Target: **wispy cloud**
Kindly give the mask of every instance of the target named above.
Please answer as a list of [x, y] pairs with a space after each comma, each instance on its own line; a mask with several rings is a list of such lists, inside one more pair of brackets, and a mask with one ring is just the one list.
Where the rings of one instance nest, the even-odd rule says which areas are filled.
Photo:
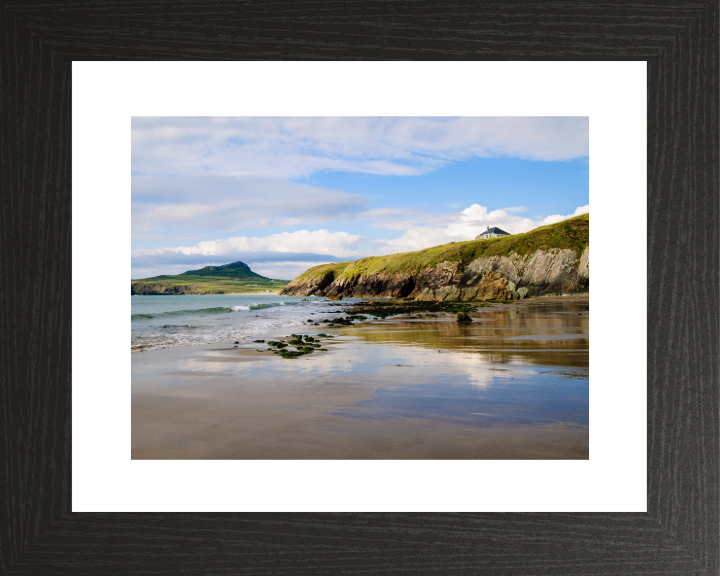
[[134, 237], [138, 239], [151, 232], [155, 234], [189, 228], [194, 229], [211, 229], [216, 233], [244, 228], [263, 228], [271, 226], [292, 226], [300, 224], [309, 225], [345, 218], [364, 209], [367, 203], [365, 196], [294, 183], [282, 180], [256, 176], [240, 177], [214, 176], [199, 176], [158, 178], [139, 176], [132, 177], [132, 224]]
[[402, 230], [413, 224], [425, 223], [434, 219], [434, 216], [421, 210], [411, 209], [380, 208], [360, 212], [356, 215], [355, 220], [364, 221], [374, 228], [382, 228], [392, 230]]
[[581, 158], [588, 156], [588, 119], [584, 117], [516, 117], [420, 118], [314, 117], [281, 118], [276, 117], [210, 118], [201, 117], [153, 118], [135, 117], [132, 121], [132, 168], [134, 174], [157, 175], [193, 175], [206, 174], [239, 176], [258, 175], [279, 178], [306, 177], [318, 171], [331, 170], [387, 175], [416, 175], [435, 170], [449, 162], [471, 158], [506, 157], [551, 161]]
[[209, 233], [189, 232], [185, 233], [168, 234], [160, 233], [155, 234], [151, 233], [136, 233], [131, 236], [135, 240], [161, 240], [168, 241], [191, 240], [209, 236]]

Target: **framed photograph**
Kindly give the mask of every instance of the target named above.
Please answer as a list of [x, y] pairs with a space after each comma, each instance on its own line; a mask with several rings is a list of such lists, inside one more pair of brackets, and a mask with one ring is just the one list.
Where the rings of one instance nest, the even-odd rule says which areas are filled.
[[[146, 460], [574, 460], [589, 458], [590, 195], [588, 117], [398, 117], [350, 116], [138, 117], [132, 118], [132, 270], [131, 274], [132, 458]], [[642, 397], [644, 365], [640, 363], [636, 391]], [[633, 188], [625, 183], [617, 189], [627, 199]], [[639, 203], [644, 202], [644, 186], [635, 187]], [[646, 127], [640, 122], [637, 139], [644, 140]], [[482, 74], [482, 67], [467, 65], [473, 74]], [[347, 64], [349, 73], [367, 66]], [[311, 80], [323, 92], [321, 77]], [[635, 233], [643, 239], [644, 224]]]
[[[6, 204], [3, 424], [6, 487], [0, 535], [0, 568], [7, 573], [355, 573], [375, 571], [526, 574], [715, 573], [718, 569], [717, 271], [718, 169], [717, 3], [627, 6], [531, 7], [448, 8], [447, 28], [395, 7], [346, 7], [318, 29], [298, 4], [267, 15], [259, 5], [217, 6], [198, 19], [188, 5], [161, 17], [130, 15], [113, 6], [56, 10], [4, 5], [0, 72], [5, 89], [3, 179], [11, 193]], [[522, 272], [539, 251], [561, 259], [536, 274], [510, 276], [506, 259]], [[593, 316], [589, 317], [589, 206], [593, 206]]]

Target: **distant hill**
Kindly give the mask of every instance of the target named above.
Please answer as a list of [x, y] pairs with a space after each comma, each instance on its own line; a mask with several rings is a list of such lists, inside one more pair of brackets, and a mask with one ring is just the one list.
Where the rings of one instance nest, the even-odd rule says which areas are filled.
[[357, 261], [326, 264], [309, 269], [286, 286], [281, 293], [285, 295], [340, 297], [395, 297], [437, 301], [505, 300], [544, 295], [589, 292], [589, 213], [538, 228], [529, 232], [487, 239], [456, 242], [419, 251], [365, 258]]
[[270, 281], [271, 279], [262, 276], [254, 272], [252, 272], [248, 265], [240, 261], [236, 261], [228, 264], [217, 266], [206, 266], [201, 269], [188, 271], [177, 276], [209, 276], [224, 277], [245, 280], [263, 280]]
[[138, 280], [131, 280], [131, 294], [158, 295], [206, 294], [241, 293], [257, 293], [268, 291], [275, 292], [284, 287], [289, 281], [271, 279], [260, 275], [252, 271], [247, 264], [237, 261], [228, 264], [217, 266], [206, 266], [198, 270], [192, 270], [176, 275], [164, 275]]

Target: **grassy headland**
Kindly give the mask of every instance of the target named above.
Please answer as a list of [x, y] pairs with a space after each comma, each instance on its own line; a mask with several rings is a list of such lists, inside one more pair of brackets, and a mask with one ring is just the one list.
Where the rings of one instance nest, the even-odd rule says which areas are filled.
[[131, 280], [131, 294], [224, 294], [228, 293], [249, 294], [267, 291], [277, 292], [289, 283], [285, 280], [269, 279], [251, 271], [247, 265], [240, 261], [220, 266], [207, 266], [201, 269], [188, 271], [178, 275], [163, 275], [145, 279]]
[[324, 277], [329, 272], [334, 272], [334, 279], [377, 274], [407, 274], [416, 275], [427, 269], [435, 267], [443, 262], [460, 263], [466, 265], [482, 256], [505, 256], [515, 253], [522, 256], [540, 249], [557, 248], [575, 249], [579, 256], [589, 244], [589, 214], [584, 214], [558, 223], [539, 227], [529, 232], [496, 238], [452, 243], [414, 252], [401, 253], [385, 256], [370, 257], [359, 260], [321, 265], [311, 268], [299, 276], [296, 280], [305, 279], [310, 280]]

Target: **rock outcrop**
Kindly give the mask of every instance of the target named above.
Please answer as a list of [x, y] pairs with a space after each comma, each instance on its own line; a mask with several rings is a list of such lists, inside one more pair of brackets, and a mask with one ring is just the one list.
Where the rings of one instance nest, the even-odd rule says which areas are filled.
[[131, 295], [180, 295], [200, 290], [199, 286], [189, 285], [181, 286], [173, 285], [169, 286], [161, 283], [149, 284], [144, 284], [136, 283], [131, 285]]
[[[313, 278], [302, 275], [291, 282], [279, 293], [285, 295], [340, 297], [383, 297], [406, 298], [431, 301], [478, 301], [520, 299], [526, 297], [555, 294], [585, 293], [589, 291], [589, 246], [579, 255], [577, 250], [565, 248], [539, 249], [523, 256], [513, 253], [509, 255], [480, 257], [465, 265], [460, 262], [443, 261], [416, 274], [382, 272], [365, 275], [351, 275], [332, 270]], [[354, 263], [348, 263], [346, 271], [352, 267]]]

